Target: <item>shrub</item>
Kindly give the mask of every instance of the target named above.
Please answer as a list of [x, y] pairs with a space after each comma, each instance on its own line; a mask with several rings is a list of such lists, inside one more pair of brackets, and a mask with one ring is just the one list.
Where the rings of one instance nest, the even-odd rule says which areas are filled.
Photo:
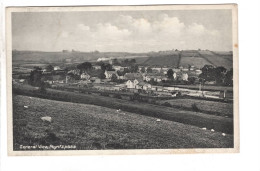
[[193, 103], [192, 106], [191, 106], [193, 111], [198, 112], [201, 110], [197, 107], [196, 103]]
[[169, 107], [173, 106], [168, 102], [166, 102], [162, 105]]
[[114, 98], [122, 99], [121, 95], [119, 94], [114, 94]]

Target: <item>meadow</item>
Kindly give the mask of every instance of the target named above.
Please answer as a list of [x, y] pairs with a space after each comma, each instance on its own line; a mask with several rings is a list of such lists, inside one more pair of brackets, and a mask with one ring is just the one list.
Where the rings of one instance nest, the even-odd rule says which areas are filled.
[[[157, 120], [159, 118], [146, 116], [122, 110], [118, 112], [114, 109], [94, 105], [74, 103], [43, 99], [33, 97], [18, 95], [13, 95], [13, 122], [14, 150], [20, 150], [19, 145], [76, 145], [78, 150], [111, 149], [148, 149], [187, 148], [229, 148], [233, 147], [233, 135], [229, 134], [223, 136], [221, 132], [213, 132], [209, 130], [204, 130], [199, 127], [163, 119]], [[49, 116], [53, 118], [53, 123], [45, 123], [40, 118], [45, 116]], [[25, 104], [28, 108], [24, 108]]]

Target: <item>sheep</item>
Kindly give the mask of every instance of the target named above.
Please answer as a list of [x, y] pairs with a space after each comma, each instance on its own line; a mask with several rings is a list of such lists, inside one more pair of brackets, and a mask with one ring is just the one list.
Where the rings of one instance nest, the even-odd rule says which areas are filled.
[[155, 121], [159, 122], [162, 120], [158, 119]]
[[226, 134], [224, 133], [221, 134], [224, 136], [226, 136]]
[[210, 130], [213, 132], [216, 130], [212, 129]]
[[208, 129], [205, 127], [201, 129], [206, 130]]
[[24, 108], [28, 108], [28, 106], [24, 106]]
[[122, 110], [119, 109], [115, 111], [119, 112]]
[[41, 117], [41, 120], [44, 121], [51, 123], [52, 122], [52, 118], [48, 116], [44, 116], [46, 117]]

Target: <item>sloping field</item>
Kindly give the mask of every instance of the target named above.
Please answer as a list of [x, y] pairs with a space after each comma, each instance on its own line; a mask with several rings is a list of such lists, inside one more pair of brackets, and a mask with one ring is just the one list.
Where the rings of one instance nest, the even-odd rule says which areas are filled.
[[132, 101], [120, 99], [92, 94], [88, 94], [72, 92], [63, 91], [51, 89], [47, 89], [47, 92], [43, 94], [39, 93], [35, 90], [31, 91], [26, 91], [25, 89], [21, 90], [14, 89], [13, 92], [18, 93], [22, 95], [28, 95], [32, 96], [55, 100], [66, 101], [77, 103], [91, 104], [116, 109], [122, 109], [129, 112], [132, 112], [147, 116], [156, 117], [173, 121], [186, 124], [202, 127], [206, 127], [217, 131], [233, 134], [233, 119], [223, 117], [219, 116], [211, 115], [198, 112], [176, 109], [174, 108], [157, 105]]
[[180, 66], [187, 67], [190, 65], [192, 66], [192, 65], [198, 68], [202, 68], [205, 65], [210, 65], [212, 64], [203, 58], [199, 57], [181, 57], [180, 64]]
[[179, 56], [178, 54], [174, 54], [172, 55], [167, 55], [151, 57], [146, 58], [146, 60], [142, 59], [143, 60], [137, 60], [137, 63], [140, 64], [152, 66], [165, 66], [174, 67], [178, 67], [179, 61]]
[[226, 68], [227, 69], [229, 69], [233, 67], [233, 64], [232, 55], [218, 55], [215, 53], [210, 52], [212, 51], [199, 51], [201, 57], [207, 60], [215, 66], [217, 67], [218, 66], [222, 66]]
[[[160, 123], [156, 121], [157, 118], [145, 116], [123, 111], [117, 112], [116, 110], [92, 105], [63, 102], [18, 95], [13, 97], [13, 118], [14, 140], [14, 149], [19, 150], [19, 145], [76, 145], [77, 149], [91, 150], [96, 149], [128, 149], [171, 148], [224, 148], [233, 147], [233, 135], [222, 136], [221, 132], [212, 132], [209, 130], [202, 130], [201, 128], [161, 119]], [[54, 121], [50, 124], [44, 123], [40, 118], [44, 116], [50, 116]], [[24, 108], [25, 104], [29, 108]]]
[[167, 102], [171, 104], [176, 106], [192, 108], [192, 105], [195, 103], [199, 110], [207, 111], [218, 112], [221, 116], [230, 117], [232, 118], [233, 116], [233, 104], [231, 103], [226, 103], [213, 101], [209, 101], [196, 99], [188, 99], [184, 98], [186, 99], [174, 99], [161, 101], [161, 103], [163, 103]]

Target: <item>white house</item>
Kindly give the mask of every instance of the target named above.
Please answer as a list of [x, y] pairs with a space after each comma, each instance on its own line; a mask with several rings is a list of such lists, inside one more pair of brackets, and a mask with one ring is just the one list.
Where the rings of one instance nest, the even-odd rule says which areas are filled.
[[101, 66], [97, 65], [93, 65], [92, 68], [96, 69], [94, 70], [101, 69]]
[[54, 70], [59, 70], [62, 69], [58, 66], [54, 66]]
[[115, 71], [105, 71], [105, 73], [104, 73], [107, 79], [111, 79], [113, 74], [115, 74], [117, 77], [118, 78], [117, 72]]
[[114, 69], [117, 71], [123, 70], [124, 68], [120, 66], [113, 66], [113, 70]]
[[188, 74], [186, 73], [182, 73], [182, 80], [184, 81], [188, 81]]
[[82, 73], [80, 76], [81, 79], [88, 80], [90, 77], [90, 75], [86, 73]]

